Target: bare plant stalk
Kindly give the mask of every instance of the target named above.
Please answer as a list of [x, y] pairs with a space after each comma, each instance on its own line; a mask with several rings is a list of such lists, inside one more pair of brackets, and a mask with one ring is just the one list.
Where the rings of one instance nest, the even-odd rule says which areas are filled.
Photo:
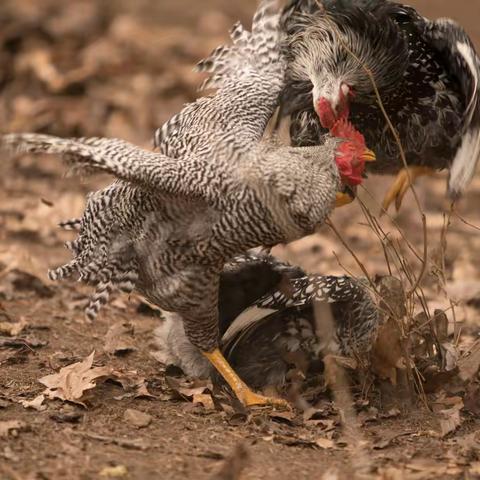
[[[336, 360], [334, 355], [328, 354], [324, 356], [325, 372], [327, 382], [333, 393], [336, 405], [340, 413], [344, 433], [349, 443], [353, 448], [351, 460], [352, 466], [357, 473], [366, 473], [371, 472], [371, 461], [365, 450], [366, 442], [361, 431], [356, 413], [354, 409], [354, 404], [350, 389], [349, 383], [344, 369]], [[318, 302], [314, 304], [314, 309], [316, 330], [322, 333], [325, 338], [334, 338], [335, 330], [333, 316], [330, 305]]]
[[[399, 149], [400, 156], [409, 180], [409, 187], [413, 193], [418, 210], [421, 216], [423, 229], [423, 259], [421, 269], [414, 285], [408, 293], [408, 296], [412, 296], [416, 288], [421, 282], [426, 272], [428, 255], [428, 234], [426, 216], [423, 210], [416, 191], [414, 187], [406, 158], [406, 155], [400, 137], [391, 120], [385, 108], [375, 79], [372, 71], [348, 46], [344, 41], [342, 35], [337, 26], [325, 12], [325, 17], [331, 28], [336, 34], [340, 43], [348, 54], [354, 58], [368, 77], [371, 83], [380, 109]], [[323, 10], [323, 5], [321, 5], [320, 0], [316, 0], [321, 7]]]
[[480, 231], [480, 227], [473, 224], [469, 222], [461, 216], [458, 214], [453, 205], [452, 210], [453, 208], [453, 213], [457, 219], [461, 221], [464, 224], [478, 231]]

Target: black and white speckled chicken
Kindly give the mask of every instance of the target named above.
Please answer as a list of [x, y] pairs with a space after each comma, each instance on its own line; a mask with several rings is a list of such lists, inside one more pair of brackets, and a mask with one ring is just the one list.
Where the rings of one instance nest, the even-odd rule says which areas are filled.
[[199, 70], [213, 72], [206, 85], [218, 88], [216, 93], [187, 106], [165, 126], [157, 136], [160, 153], [143, 150], [122, 140], [97, 138], [62, 139], [45, 135], [29, 134], [11, 134], [0, 137], [1, 147], [21, 152], [61, 154], [73, 167], [108, 172], [120, 179], [103, 190], [90, 194], [83, 218], [66, 222], [63, 226], [80, 229], [78, 239], [68, 244], [75, 257], [70, 263], [52, 272], [50, 278], [59, 279], [75, 275], [97, 287], [87, 312], [93, 319], [114, 288], [130, 292], [135, 288], [151, 302], [163, 309], [181, 314], [188, 338], [216, 367], [245, 405], [267, 403], [269, 399], [253, 393], [235, 373], [218, 350], [218, 299], [219, 277], [226, 262], [234, 256], [261, 245], [269, 247], [313, 232], [332, 210], [342, 183], [363, 170], [365, 160], [373, 159], [362, 137], [345, 122], [339, 122], [337, 133], [346, 139], [332, 138], [322, 146], [305, 148], [284, 147], [271, 140], [262, 140], [267, 123], [278, 105], [279, 95], [283, 88], [286, 63], [282, 50], [280, 16], [272, 0], [265, 0], [254, 17], [251, 34], [237, 23], [232, 32], [233, 45], [216, 49], [210, 57], [199, 64]]
[[[258, 389], [274, 388], [279, 391], [285, 386], [292, 365], [306, 376], [320, 372], [323, 356], [328, 353], [366, 360], [375, 342], [380, 320], [380, 313], [367, 289], [361, 281], [348, 277], [308, 275], [299, 268], [281, 262], [270, 256], [248, 254], [237, 257], [226, 265], [220, 277], [219, 309], [221, 344], [222, 351], [232, 366], [247, 383]], [[156, 330], [156, 338], [164, 363], [178, 366], [189, 376], [203, 378], [215, 374], [213, 368], [187, 338], [179, 315], [165, 313], [165, 323]], [[313, 310], [315, 302], [330, 305], [333, 327], [322, 309]]]
[[[450, 19], [430, 20], [422, 17], [411, 7], [386, 0], [290, 0], [284, 11], [283, 20], [288, 36], [290, 62], [288, 86], [283, 97], [283, 112], [292, 116], [291, 133], [294, 145], [315, 145], [337, 118], [348, 118], [365, 137], [379, 159], [369, 170], [378, 173], [398, 173], [397, 179], [385, 197], [385, 209], [395, 200], [398, 208], [411, 180], [436, 170], [449, 169], [449, 193], [455, 199], [465, 190], [474, 174], [480, 154], [480, 60], [469, 37], [463, 28]], [[373, 74], [386, 110], [401, 140], [409, 167], [408, 175], [400, 156], [398, 145], [378, 105], [372, 84], [361, 64], [367, 66]]]

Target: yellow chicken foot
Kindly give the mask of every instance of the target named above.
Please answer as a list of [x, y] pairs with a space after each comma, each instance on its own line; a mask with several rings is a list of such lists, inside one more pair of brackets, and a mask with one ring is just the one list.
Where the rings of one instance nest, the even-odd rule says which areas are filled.
[[353, 202], [355, 198], [348, 193], [340, 192], [336, 192], [336, 197], [335, 208], [338, 208], [349, 204]]
[[395, 201], [395, 205], [397, 212], [400, 208], [404, 197], [410, 187], [418, 177], [429, 175], [432, 175], [436, 172], [432, 168], [420, 166], [410, 166], [407, 171], [404, 167], [398, 174], [394, 182], [386, 194], [382, 204], [383, 209], [387, 211], [391, 204]]
[[212, 364], [218, 371], [230, 386], [238, 398], [245, 407], [256, 405], [271, 405], [286, 408], [290, 408], [289, 403], [282, 399], [270, 397], [265, 397], [255, 393], [241, 380], [229, 364], [219, 349], [218, 348], [211, 352], [202, 352], [203, 354]]

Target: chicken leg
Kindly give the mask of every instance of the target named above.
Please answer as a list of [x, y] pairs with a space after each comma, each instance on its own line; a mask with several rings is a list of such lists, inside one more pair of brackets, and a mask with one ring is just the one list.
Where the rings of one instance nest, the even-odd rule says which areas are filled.
[[230, 386], [240, 401], [247, 407], [255, 405], [272, 405], [286, 408], [290, 408], [289, 404], [285, 400], [271, 397], [267, 397], [254, 393], [238, 376], [234, 371], [218, 348], [211, 352], [203, 352], [203, 354], [212, 364], [218, 371]]
[[409, 166], [408, 169], [403, 168], [398, 174], [394, 182], [386, 194], [381, 207], [386, 211], [395, 200], [395, 205], [397, 212], [400, 208], [404, 197], [410, 187], [418, 177], [429, 175], [432, 175], [436, 172], [432, 168], [420, 166]]

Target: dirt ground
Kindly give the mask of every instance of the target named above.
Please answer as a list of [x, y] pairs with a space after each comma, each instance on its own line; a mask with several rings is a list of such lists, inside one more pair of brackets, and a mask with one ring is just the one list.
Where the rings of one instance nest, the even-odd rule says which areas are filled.
[[[336, 411], [327, 398], [313, 417], [262, 410], [247, 412], [196, 404], [165, 380], [165, 370], [156, 359], [152, 331], [162, 321], [136, 298], [116, 297], [93, 325], [86, 322], [82, 310], [90, 290], [76, 283], [53, 284], [46, 277], [47, 269], [67, 262], [70, 255], [62, 245], [72, 235], [57, 228], [58, 222], [81, 214], [86, 193], [109, 182], [105, 176], [83, 179], [64, 177], [64, 168], [56, 158], [2, 157], [0, 165], [0, 480], [127, 478], [132, 479], [239, 479], [272, 479], [311, 479], [362, 478], [403, 479], [480, 478], [480, 429], [478, 395], [470, 398], [470, 408], [462, 408], [454, 428], [445, 432], [436, 409], [418, 401], [408, 408], [376, 409], [367, 402], [357, 404], [359, 428], [357, 442], [348, 441]], [[3, 131], [39, 131], [53, 134], [115, 136], [149, 147], [153, 131], [195, 95], [199, 80], [191, 66], [225, 39], [225, 33], [236, 18], [249, 19], [256, 1], [230, 2], [226, 0], [112, 0], [1, 0], [0, 9], [0, 116]], [[458, 207], [458, 215], [452, 217], [444, 262], [446, 281], [444, 286], [455, 300], [462, 300], [453, 317], [447, 296], [438, 287], [434, 266], [440, 251], [445, 213], [449, 205], [445, 198], [445, 175], [418, 181], [419, 199], [427, 216], [429, 260], [424, 290], [430, 309], [447, 309], [450, 334], [462, 332], [460, 346], [466, 350], [480, 335], [480, 235], [475, 225], [480, 225], [480, 174]], [[361, 274], [358, 263], [327, 227], [321, 233], [275, 251], [313, 272]], [[79, 405], [54, 399], [26, 405], [46, 389], [38, 380], [89, 356], [95, 350], [94, 366], [109, 370]], [[338, 211], [332, 221], [372, 276], [388, 272], [381, 243], [368, 227], [358, 204]], [[462, 22], [480, 46], [480, 3], [464, 0], [420, 0], [412, 3], [428, 16], [451, 16]], [[400, 214], [394, 215], [399, 231], [388, 217], [381, 221], [390, 238], [406, 246], [402, 234], [418, 249], [422, 249], [421, 217], [410, 193]], [[360, 197], [375, 212], [391, 178], [371, 177]], [[448, 399], [459, 399], [449, 390]]]

